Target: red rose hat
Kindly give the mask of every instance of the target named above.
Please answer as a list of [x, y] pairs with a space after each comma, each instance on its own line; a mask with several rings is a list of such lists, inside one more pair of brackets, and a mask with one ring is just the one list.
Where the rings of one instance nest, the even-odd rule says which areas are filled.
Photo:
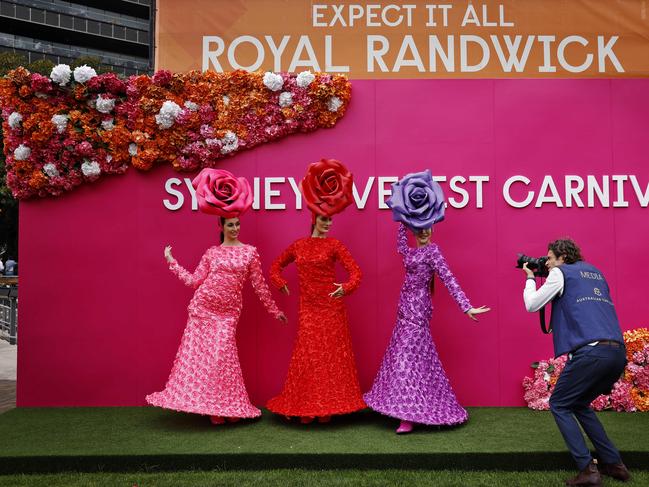
[[299, 186], [308, 207], [311, 211], [315, 221], [315, 215], [332, 216], [342, 211], [353, 202], [353, 175], [342, 163], [334, 159], [321, 159], [320, 161], [312, 163], [308, 166], [306, 174]]

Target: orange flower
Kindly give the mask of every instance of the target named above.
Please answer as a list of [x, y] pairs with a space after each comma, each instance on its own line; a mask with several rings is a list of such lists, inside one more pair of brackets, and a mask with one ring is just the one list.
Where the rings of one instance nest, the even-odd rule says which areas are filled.
[[627, 360], [632, 363], [633, 360], [633, 354], [636, 352], [642, 351], [646, 343], [649, 343], [649, 328], [636, 328], [638, 329], [630, 330], [624, 332], [624, 339], [626, 347], [627, 353]]
[[649, 411], [649, 392], [635, 387], [631, 389], [631, 396], [636, 407], [640, 411], [644, 412]]
[[22, 66], [10, 71], [6, 76], [14, 83], [18, 85], [26, 84], [30, 82], [30, 72]]
[[33, 171], [33, 172], [29, 180], [29, 184], [32, 188], [36, 189], [40, 189], [48, 184], [48, 180], [46, 176], [40, 171]]
[[24, 85], [19, 88], [19, 96], [25, 98], [31, 95], [32, 93], [31, 87]]

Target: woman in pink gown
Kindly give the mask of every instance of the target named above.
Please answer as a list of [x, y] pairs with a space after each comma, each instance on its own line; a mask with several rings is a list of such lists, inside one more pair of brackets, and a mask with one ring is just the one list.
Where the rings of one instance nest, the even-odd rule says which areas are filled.
[[209, 415], [214, 424], [222, 424], [226, 418], [232, 420], [261, 416], [260, 410], [251, 404], [245, 386], [239, 361], [236, 339], [236, 329], [242, 309], [242, 291], [245, 281], [249, 278], [255, 291], [269, 313], [281, 321], [286, 321], [285, 315], [277, 308], [262, 274], [259, 255], [255, 247], [241, 243], [238, 239], [240, 227], [239, 218], [220, 218], [223, 227], [222, 244], [208, 248], [193, 274], [187, 271], [172, 257], [170, 246], [164, 250], [170, 269], [187, 285], [197, 289], [188, 307], [189, 317], [172, 369], [164, 390], [146, 396], [148, 404], [174, 410]]

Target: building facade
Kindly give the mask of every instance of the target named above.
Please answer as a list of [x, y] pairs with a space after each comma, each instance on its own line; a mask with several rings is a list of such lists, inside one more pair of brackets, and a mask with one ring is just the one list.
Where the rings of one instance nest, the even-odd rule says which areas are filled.
[[30, 63], [40, 59], [49, 59], [56, 64], [61, 63], [69, 64], [79, 57], [91, 56], [99, 58], [104, 66], [117, 74], [130, 75], [151, 72], [153, 68], [153, 40], [155, 0], [78, 0], [72, 1], [50, 0], [0, 0], [0, 51], [16, 52], [25, 56]]

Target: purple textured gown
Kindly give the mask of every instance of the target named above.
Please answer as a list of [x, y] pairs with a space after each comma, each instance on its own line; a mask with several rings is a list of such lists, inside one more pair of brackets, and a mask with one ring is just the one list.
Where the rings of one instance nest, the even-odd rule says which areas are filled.
[[401, 290], [396, 323], [390, 342], [371, 390], [363, 396], [368, 406], [378, 412], [402, 420], [432, 425], [451, 425], [465, 422], [468, 418], [467, 412], [460, 406], [447, 378], [432, 339], [429, 323], [432, 315], [430, 282], [436, 272], [464, 313], [472, 306], [451, 272], [437, 245], [433, 243], [421, 248], [410, 248], [407, 243], [407, 231], [405, 226], [400, 225], [397, 241], [397, 249], [403, 256], [406, 273], [405, 281]]

